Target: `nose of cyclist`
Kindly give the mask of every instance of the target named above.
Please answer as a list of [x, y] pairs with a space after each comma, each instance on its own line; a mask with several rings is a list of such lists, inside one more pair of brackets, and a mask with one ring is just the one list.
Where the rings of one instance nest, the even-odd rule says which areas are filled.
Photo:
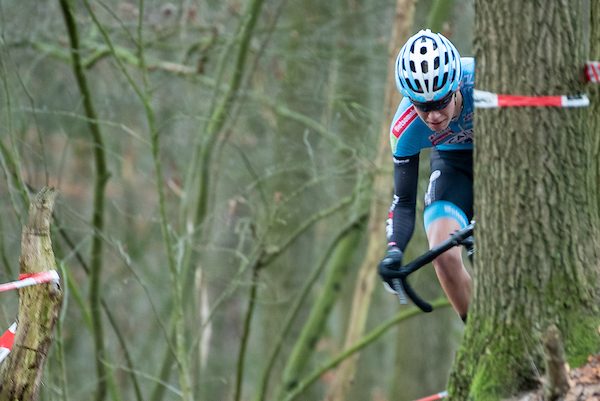
[[427, 115], [426, 122], [430, 125], [437, 128], [440, 127], [443, 123], [445, 119], [445, 117], [441, 112], [436, 110], [437, 111], [430, 111]]

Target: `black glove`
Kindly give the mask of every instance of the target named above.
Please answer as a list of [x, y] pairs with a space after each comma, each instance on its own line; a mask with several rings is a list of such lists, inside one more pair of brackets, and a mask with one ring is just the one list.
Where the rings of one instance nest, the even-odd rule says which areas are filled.
[[403, 252], [399, 248], [395, 247], [390, 247], [387, 252], [386, 256], [379, 264], [378, 270], [381, 277], [383, 281], [384, 286], [388, 292], [395, 294], [398, 293], [395, 288], [393, 281], [393, 277], [390, 276], [390, 273], [398, 272], [402, 266]]
[[472, 235], [462, 241], [461, 244], [462, 245], [466, 247], [469, 260], [470, 260], [471, 264], [473, 264], [473, 256], [475, 247], [474, 243], [474, 239]]

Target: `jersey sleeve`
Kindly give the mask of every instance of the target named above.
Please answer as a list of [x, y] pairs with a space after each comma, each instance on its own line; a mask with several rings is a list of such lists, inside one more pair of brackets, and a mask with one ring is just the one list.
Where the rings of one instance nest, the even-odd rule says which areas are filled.
[[418, 175], [419, 159], [419, 152], [415, 155], [401, 158], [394, 156], [394, 183], [395, 189], [393, 202], [389, 212], [386, 228], [387, 237], [389, 246], [397, 246], [404, 252], [414, 230], [416, 210], [416, 202]]
[[419, 117], [414, 107], [406, 97], [400, 103], [392, 122], [390, 129], [390, 142], [392, 153], [395, 157], [403, 157], [419, 153], [422, 148], [427, 147], [426, 143], [424, 147], [423, 138], [427, 139], [427, 135], [422, 134], [424, 124]]

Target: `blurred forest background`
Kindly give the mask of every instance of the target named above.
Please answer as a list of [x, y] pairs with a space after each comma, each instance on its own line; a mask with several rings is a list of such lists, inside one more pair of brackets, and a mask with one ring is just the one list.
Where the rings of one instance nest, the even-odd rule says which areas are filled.
[[[65, 19], [66, 1], [0, 0], [0, 107], [1, 178], [0, 183], [0, 281], [17, 279], [22, 224], [26, 221], [28, 198], [46, 184], [59, 188], [52, 239], [66, 297], [43, 378], [41, 400], [85, 400], [103, 398], [115, 400], [179, 400], [188, 392], [196, 400], [237, 400], [280, 399], [283, 383], [291, 377], [302, 379], [343, 350], [358, 272], [365, 257], [370, 194], [382, 126], [390, 126], [383, 114], [389, 44], [397, 3], [387, 0], [277, 0], [259, 1], [199, 0], [126, 2], [113, 0], [72, 2], [73, 20]], [[361, 351], [354, 383], [346, 400], [410, 400], [443, 391], [463, 326], [450, 307], [396, 324]], [[471, 56], [472, 1], [468, 0], [440, 1], [448, 6], [442, 30], [465, 56]], [[366, 324], [367, 333], [406, 309], [377, 282]], [[294, 350], [317, 299], [329, 298], [314, 353]], [[428, 158], [422, 156], [416, 230], [406, 255], [407, 261], [427, 250], [420, 214], [429, 171]], [[425, 268], [412, 279], [417, 290], [429, 301], [443, 294], [431, 268]], [[14, 322], [18, 304], [16, 292], [1, 294], [0, 331]], [[301, 393], [297, 400], [324, 400], [333, 375], [330, 371]], [[411, 33], [425, 27], [436, 2], [417, 0]], [[384, 167], [389, 175], [389, 197], [378, 201], [391, 205], [393, 184], [391, 154]], [[74, 46], [81, 69], [73, 68], [70, 48]]]

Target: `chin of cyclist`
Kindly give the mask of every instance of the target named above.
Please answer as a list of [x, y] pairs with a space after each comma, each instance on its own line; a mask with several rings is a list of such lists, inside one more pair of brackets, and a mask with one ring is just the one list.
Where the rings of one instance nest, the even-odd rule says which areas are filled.
[[[402, 255], [414, 231], [419, 157], [421, 149], [432, 147], [430, 160], [431, 174], [425, 198], [424, 224], [431, 249], [468, 224], [473, 216], [473, 181], [472, 160], [473, 138], [473, 107], [474, 59], [461, 58], [455, 46], [444, 36], [424, 29], [408, 40], [400, 51], [396, 61], [395, 74], [397, 87], [404, 97], [399, 106], [391, 125], [390, 139], [394, 163], [395, 194], [387, 222], [388, 252], [384, 260], [394, 268], [399, 268], [402, 263]], [[461, 249], [455, 246], [432, 261], [439, 280], [454, 309], [465, 321], [472, 287], [471, 278], [463, 265]], [[382, 277], [388, 290], [395, 292], [389, 278]]]

